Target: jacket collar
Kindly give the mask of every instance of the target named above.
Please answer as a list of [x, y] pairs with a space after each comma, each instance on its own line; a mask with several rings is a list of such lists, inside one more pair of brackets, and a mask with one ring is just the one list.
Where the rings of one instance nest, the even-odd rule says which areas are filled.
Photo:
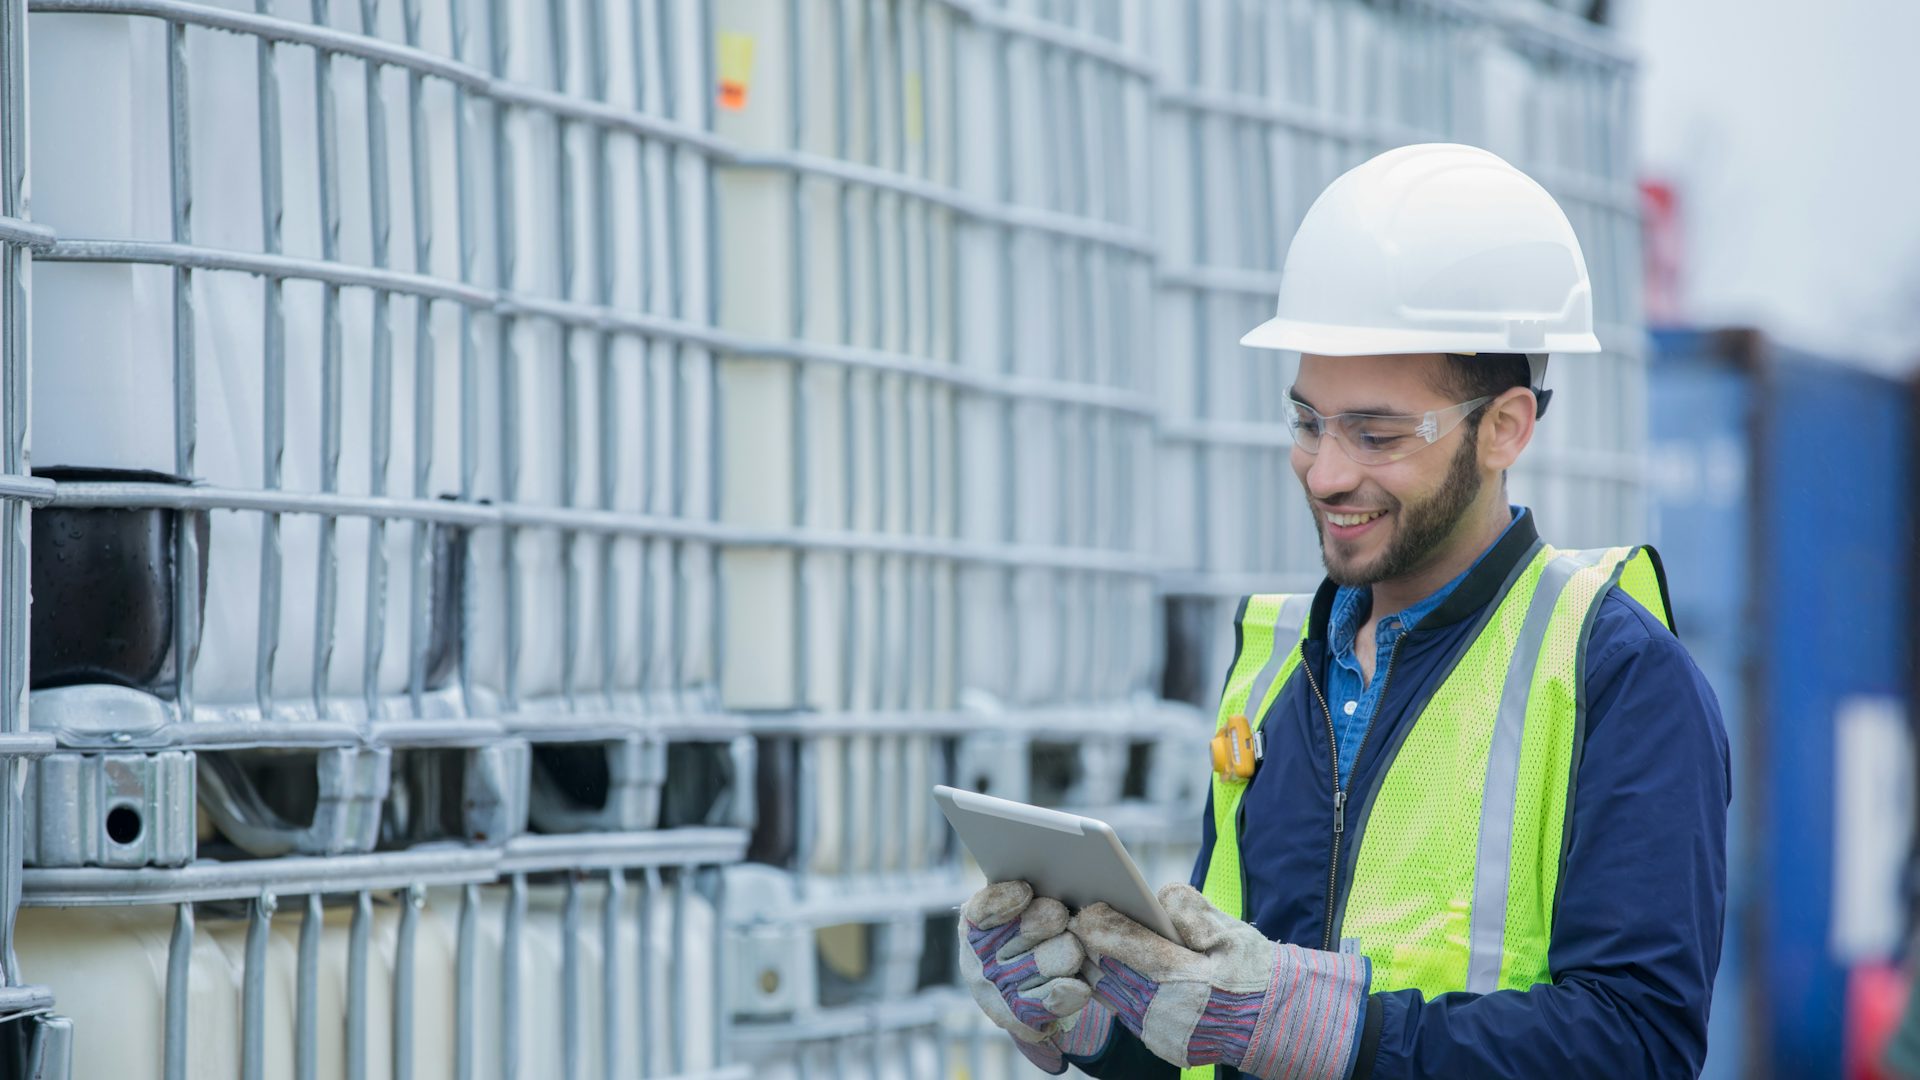
[[[1446, 599], [1432, 612], [1423, 617], [1411, 633], [1419, 633], [1449, 626], [1469, 618], [1502, 593], [1517, 567], [1530, 556], [1539, 538], [1530, 509], [1522, 509], [1519, 517]], [[1338, 586], [1328, 578], [1322, 582], [1316, 594], [1310, 617], [1308, 639], [1324, 643]]]

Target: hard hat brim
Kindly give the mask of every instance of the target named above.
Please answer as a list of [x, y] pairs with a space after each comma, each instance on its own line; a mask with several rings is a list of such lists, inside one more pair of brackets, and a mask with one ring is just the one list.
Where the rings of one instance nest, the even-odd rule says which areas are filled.
[[1593, 333], [1550, 333], [1528, 337], [1508, 333], [1412, 328], [1362, 328], [1304, 322], [1276, 317], [1256, 326], [1239, 340], [1243, 346], [1334, 356], [1392, 355], [1431, 353], [1531, 353], [1564, 354], [1597, 353], [1604, 350]]

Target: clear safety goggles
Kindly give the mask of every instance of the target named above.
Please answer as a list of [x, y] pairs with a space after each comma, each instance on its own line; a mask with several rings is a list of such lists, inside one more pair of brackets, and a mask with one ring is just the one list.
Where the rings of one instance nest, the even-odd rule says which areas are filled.
[[1462, 422], [1472, 411], [1495, 399], [1490, 395], [1420, 414], [1386, 415], [1355, 413], [1324, 415], [1299, 400], [1289, 398], [1287, 420], [1295, 445], [1309, 454], [1318, 454], [1325, 436], [1331, 433], [1349, 458], [1359, 464], [1374, 465], [1396, 462], [1430, 446]]

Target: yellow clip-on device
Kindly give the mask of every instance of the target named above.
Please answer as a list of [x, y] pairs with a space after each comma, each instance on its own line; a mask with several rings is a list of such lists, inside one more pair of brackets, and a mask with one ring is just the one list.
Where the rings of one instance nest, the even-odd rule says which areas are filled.
[[1230, 717], [1225, 727], [1214, 736], [1211, 742], [1213, 770], [1227, 780], [1244, 782], [1253, 778], [1257, 761], [1255, 738], [1247, 719], [1243, 714]]

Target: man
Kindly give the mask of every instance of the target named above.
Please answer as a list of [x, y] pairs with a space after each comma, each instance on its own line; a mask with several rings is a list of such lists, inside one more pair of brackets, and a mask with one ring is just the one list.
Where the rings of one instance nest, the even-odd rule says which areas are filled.
[[1327, 579], [1314, 597], [1250, 597], [1242, 604], [1214, 749], [1215, 775], [1193, 885], [1168, 885], [1159, 896], [1182, 941], [1164, 939], [1098, 903], [1074, 915], [1018, 882], [993, 883], [966, 903], [961, 928], [975, 996], [1035, 1064], [1058, 1073], [1070, 1062], [1096, 1077], [1693, 1077], [1701, 1069], [1724, 911], [1728, 751], [1715, 697], [1672, 631], [1662, 575], [1650, 548], [1560, 552], [1539, 541], [1530, 512], [1507, 504], [1504, 474], [1530, 444], [1549, 395], [1540, 385], [1548, 353], [1597, 353], [1585, 261], [1567, 219], [1543, 188], [1494, 155], [1468, 146], [1424, 145], [1389, 151], [1337, 179], [1308, 212], [1287, 255], [1276, 316], [1242, 341], [1303, 354], [1289, 405], [1293, 462], [1319, 533]]

